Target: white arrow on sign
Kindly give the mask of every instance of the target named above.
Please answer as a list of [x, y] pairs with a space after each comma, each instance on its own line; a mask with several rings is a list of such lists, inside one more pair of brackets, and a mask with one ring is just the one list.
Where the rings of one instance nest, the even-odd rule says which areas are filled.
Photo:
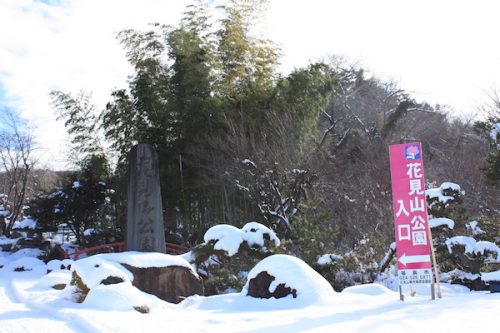
[[400, 262], [405, 266], [410, 263], [417, 263], [430, 262], [431, 260], [430, 255], [420, 255], [406, 256], [405, 252], [398, 260]]

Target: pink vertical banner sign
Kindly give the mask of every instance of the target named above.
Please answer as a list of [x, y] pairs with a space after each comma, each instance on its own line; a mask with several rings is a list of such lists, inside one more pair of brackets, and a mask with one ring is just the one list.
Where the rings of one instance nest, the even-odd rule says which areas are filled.
[[412, 143], [392, 145], [389, 148], [392, 186], [393, 210], [395, 225], [395, 235], [398, 260], [397, 264], [399, 280], [401, 284], [432, 283], [431, 238], [426, 205], [424, 172], [421, 142]]

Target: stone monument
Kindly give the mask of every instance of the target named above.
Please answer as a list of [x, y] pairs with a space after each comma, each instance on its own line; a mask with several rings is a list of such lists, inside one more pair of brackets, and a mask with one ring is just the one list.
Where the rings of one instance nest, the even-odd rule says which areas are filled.
[[165, 253], [166, 251], [160, 187], [158, 161], [157, 155], [152, 146], [145, 144], [138, 144], [133, 147], [129, 153], [128, 158], [128, 185], [127, 194], [128, 202], [126, 231], [127, 229], [126, 248], [127, 251], [157, 252]]

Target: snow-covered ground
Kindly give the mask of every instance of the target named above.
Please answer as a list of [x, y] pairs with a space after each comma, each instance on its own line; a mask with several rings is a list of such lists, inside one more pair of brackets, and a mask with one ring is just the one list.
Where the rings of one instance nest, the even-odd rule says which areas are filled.
[[[500, 293], [470, 292], [465, 287], [442, 284], [443, 298], [432, 302], [428, 286], [415, 287], [416, 294], [413, 298], [407, 294], [405, 303], [399, 300], [399, 294], [380, 285], [375, 284], [350, 287], [339, 293], [332, 293], [327, 297], [308, 298], [306, 303], [290, 296], [282, 299], [255, 299], [240, 293], [207, 297], [193, 296], [176, 305], [164, 302], [153, 296], [140, 292], [134, 288], [120, 288], [120, 283], [107, 291], [90, 295], [82, 304], [71, 302], [66, 290], [54, 290], [51, 286], [69, 279], [70, 272], [66, 270], [54, 271], [47, 275], [45, 265], [27, 258], [25, 263], [32, 271], [16, 271], [9, 264], [0, 269], [0, 332], [18, 333], [27, 332], [161, 332], [171, 331], [184, 332], [339, 332], [403, 332], [407, 333], [432, 331], [455, 332], [497, 332], [500, 309]], [[150, 313], [142, 314], [126, 306], [129, 299], [145, 301], [149, 304]], [[289, 268], [285, 274], [293, 275]]]

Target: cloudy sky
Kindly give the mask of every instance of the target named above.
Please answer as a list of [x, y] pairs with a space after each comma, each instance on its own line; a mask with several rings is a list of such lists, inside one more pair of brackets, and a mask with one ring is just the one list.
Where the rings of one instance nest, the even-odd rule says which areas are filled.
[[[500, 1], [494, 0], [271, 0], [265, 26], [267, 34], [281, 49], [283, 55], [281, 69], [284, 73], [330, 55], [340, 55], [352, 62], [356, 62], [378, 77], [398, 82], [399, 87], [411, 92], [419, 100], [451, 105], [457, 115], [472, 114], [481, 103], [487, 102], [486, 92], [500, 86]], [[117, 32], [126, 28], [145, 29], [150, 22], [176, 24], [189, 0], [0, 0], [0, 108], [14, 110], [30, 121], [34, 127], [43, 163], [57, 167], [64, 166], [67, 140], [63, 125], [57, 121], [49, 103], [48, 93], [55, 89], [76, 93], [81, 90], [92, 91], [94, 103], [100, 107], [104, 106], [112, 89], [126, 86], [126, 77], [132, 73], [115, 38]]]

